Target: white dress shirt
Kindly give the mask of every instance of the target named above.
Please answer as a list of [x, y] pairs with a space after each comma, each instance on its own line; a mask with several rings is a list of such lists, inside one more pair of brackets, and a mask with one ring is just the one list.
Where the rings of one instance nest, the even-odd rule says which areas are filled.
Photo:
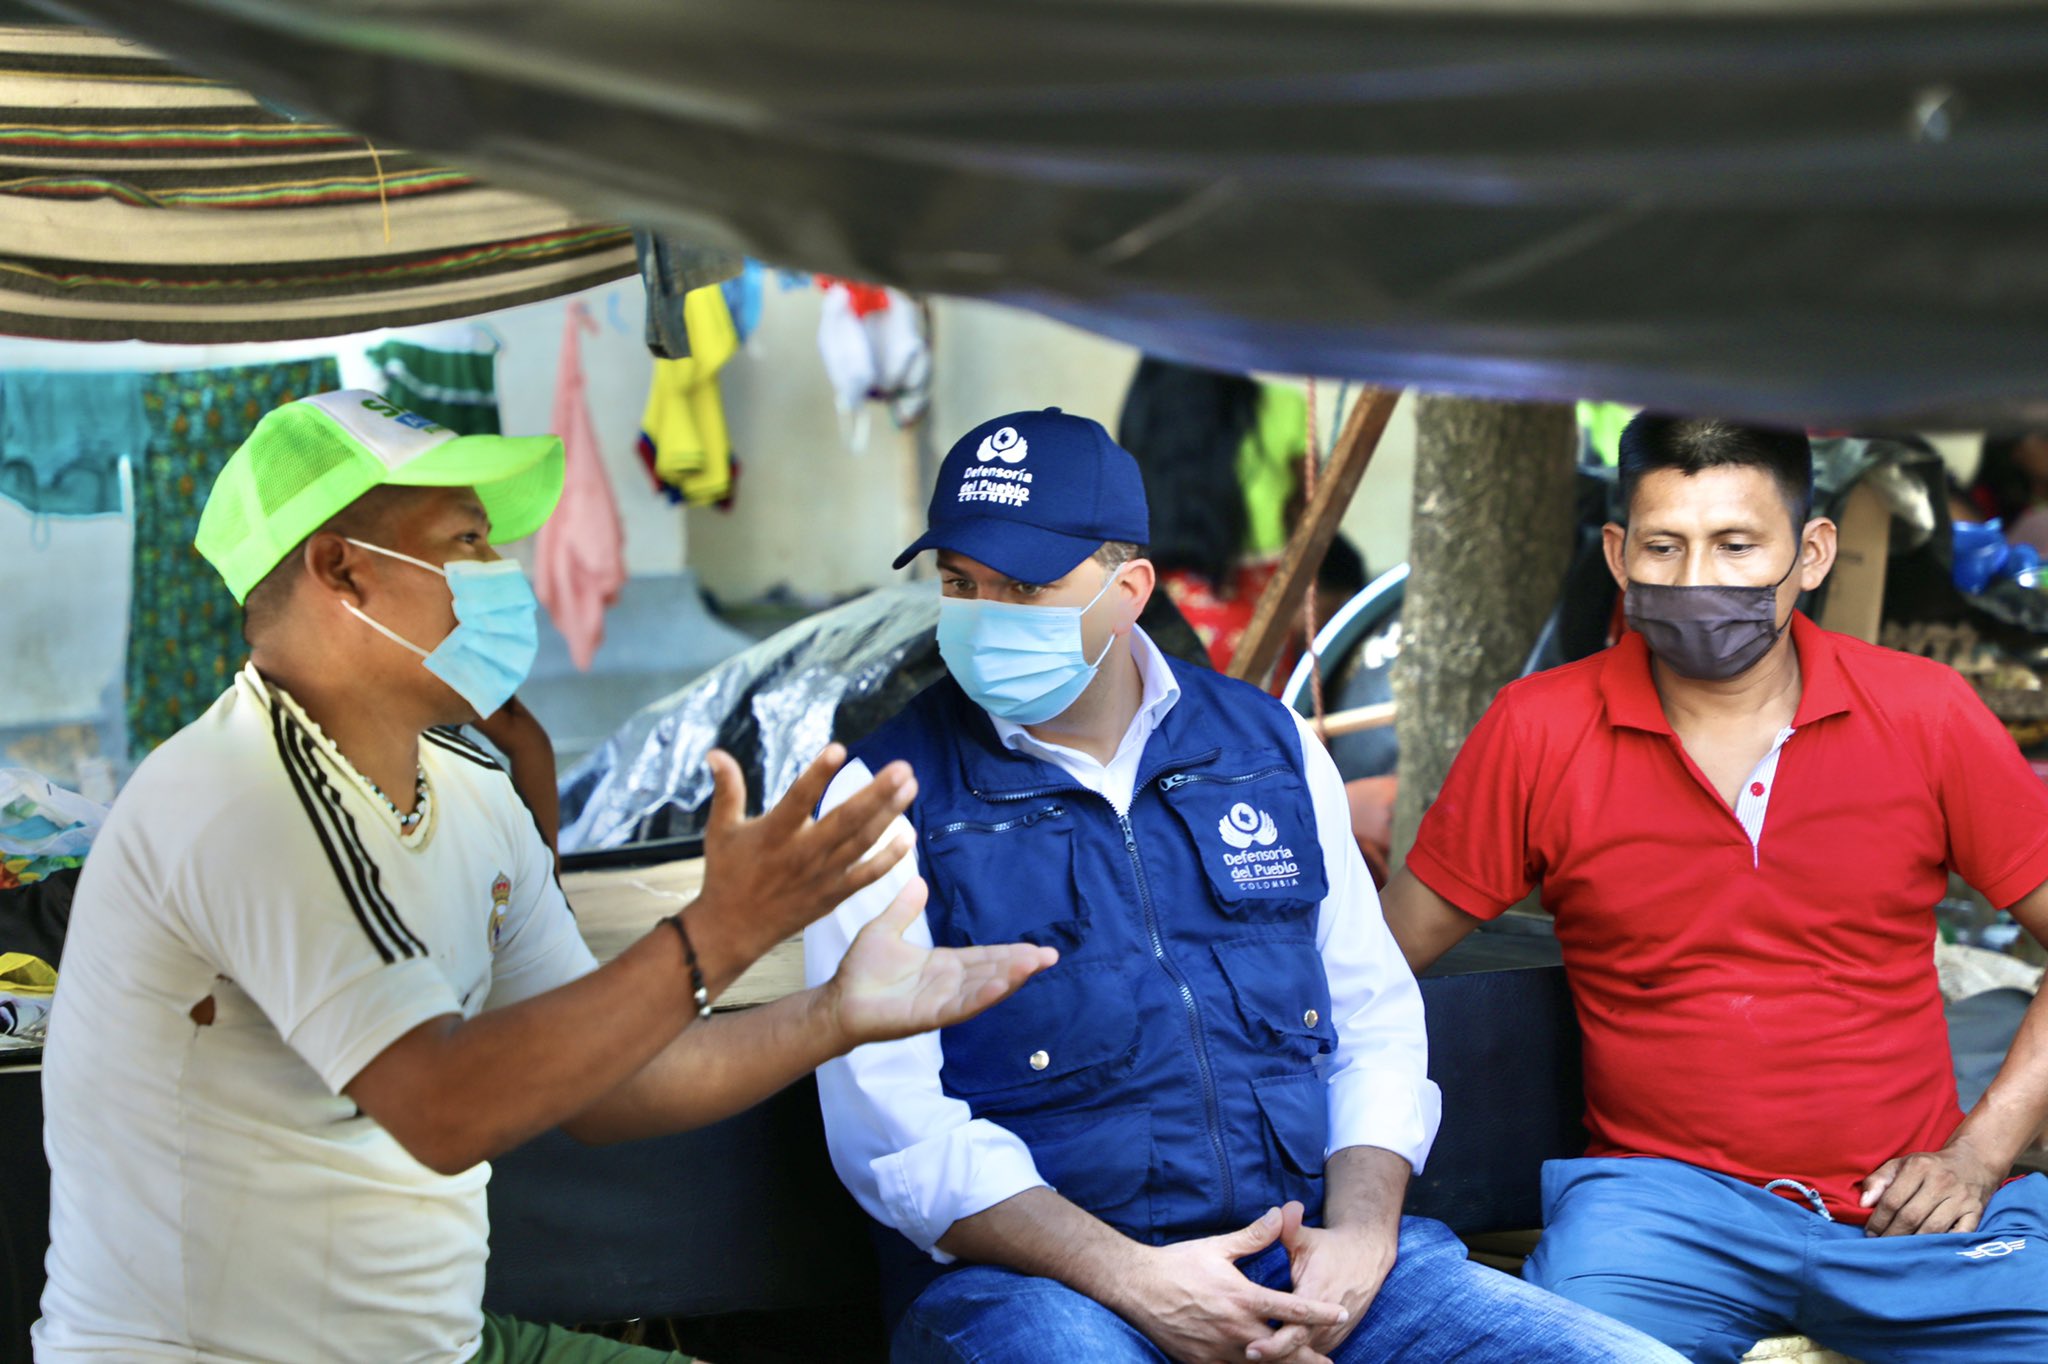
[[[1365, 1144], [1398, 1153], [1419, 1174], [1440, 1122], [1440, 1092], [1429, 1079], [1421, 994], [1387, 927], [1372, 880], [1352, 835], [1348, 801], [1341, 777], [1321, 742], [1296, 718], [1330, 889], [1318, 912], [1316, 938], [1330, 989], [1338, 1046], [1318, 1063], [1328, 1086], [1329, 1152]], [[993, 1121], [974, 1118], [968, 1104], [945, 1093], [939, 1076], [944, 1061], [938, 1032], [864, 1046], [819, 1068], [817, 1076], [829, 1149], [838, 1175], [864, 1209], [943, 1263], [953, 1258], [935, 1246], [951, 1225], [1031, 1188], [1046, 1186], [1024, 1141]], [[1135, 627], [1128, 638], [1143, 681], [1141, 706], [1108, 764], [1074, 749], [1042, 742], [1016, 723], [993, 720], [1005, 746], [1044, 759], [1127, 814], [1145, 746], [1163, 718], [1180, 701], [1181, 689], [1156, 645]], [[888, 876], [848, 899], [805, 932], [806, 984], [817, 985], [832, 976], [855, 934], [888, 905], [916, 873], [915, 849]], [[820, 805], [828, 811], [871, 780], [869, 769], [856, 759], [835, 776]], [[904, 936], [920, 946], [933, 943], [929, 922], [921, 915]]]

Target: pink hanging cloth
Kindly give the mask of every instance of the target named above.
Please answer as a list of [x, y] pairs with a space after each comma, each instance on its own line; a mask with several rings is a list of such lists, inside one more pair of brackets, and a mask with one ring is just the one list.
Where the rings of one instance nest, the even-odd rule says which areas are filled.
[[557, 509], [538, 533], [534, 573], [536, 594], [568, 645], [572, 660], [579, 671], [588, 671], [604, 636], [604, 610], [614, 602], [627, 577], [623, 554], [623, 529], [590, 414], [580, 353], [579, 329], [597, 332], [597, 325], [583, 301], [573, 300], [568, 306], [551, 428], [564, 442], [565, 472], [563, 491]]

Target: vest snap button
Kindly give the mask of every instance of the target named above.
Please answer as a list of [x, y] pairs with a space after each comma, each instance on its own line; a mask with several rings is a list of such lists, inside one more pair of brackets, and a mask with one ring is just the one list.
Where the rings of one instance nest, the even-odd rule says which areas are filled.
[[1318, 1011], [1312, 1008], [1304, 1012], [1303, 1019], [1303, 1026], [1312, 1029], [1318, 1025], [1320, 1018]]
[[1033, 1052], [1029, 1058], [1029, 1065], [1035, 1071], [1042, 1071], [1048, 1067], [1050, 1059], [1048, 1053], [1042, 1049]]

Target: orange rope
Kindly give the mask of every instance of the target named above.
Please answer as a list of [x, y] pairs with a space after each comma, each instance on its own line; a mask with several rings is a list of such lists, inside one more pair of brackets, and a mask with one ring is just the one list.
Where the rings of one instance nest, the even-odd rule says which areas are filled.
[[392, 241], [392, 233], [386, 179], [379, 154], [373, 143], [365, 138], [365, 145], [372, 159], [377, 179], [379, 202], [382, 215], [383, 238], [387, 247]]
[[[1320, 656], [1316, 648], [1317, 614], [1316, 574], [1321, 565], [1309, 566], [1310, 576], [1303, 598], [1302, 624], [1306, 650], [1310, 663], [1310, 681], [1313, 712], [1319, 731], [1326, 714]], [[1320, 453], [1317, 418], [1317, 382], [1312, 376], [1307, 382], [1306, 454], [1303, 465], [1304, 515], [1313, 507], [1319, 471]]]

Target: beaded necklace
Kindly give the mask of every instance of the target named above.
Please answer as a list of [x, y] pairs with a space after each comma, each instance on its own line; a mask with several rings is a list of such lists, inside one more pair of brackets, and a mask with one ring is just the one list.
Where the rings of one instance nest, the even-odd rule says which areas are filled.
[[376, 797], [385, 804], [402, 831], [409, 833], [421, 820], [426, 810], [427, 780], [423, 765], [417, 771], [414, 811], [410, 814], [401, 814], [396, 805], [377, 784], [366, 775], [362, 776], [363, 782]]

